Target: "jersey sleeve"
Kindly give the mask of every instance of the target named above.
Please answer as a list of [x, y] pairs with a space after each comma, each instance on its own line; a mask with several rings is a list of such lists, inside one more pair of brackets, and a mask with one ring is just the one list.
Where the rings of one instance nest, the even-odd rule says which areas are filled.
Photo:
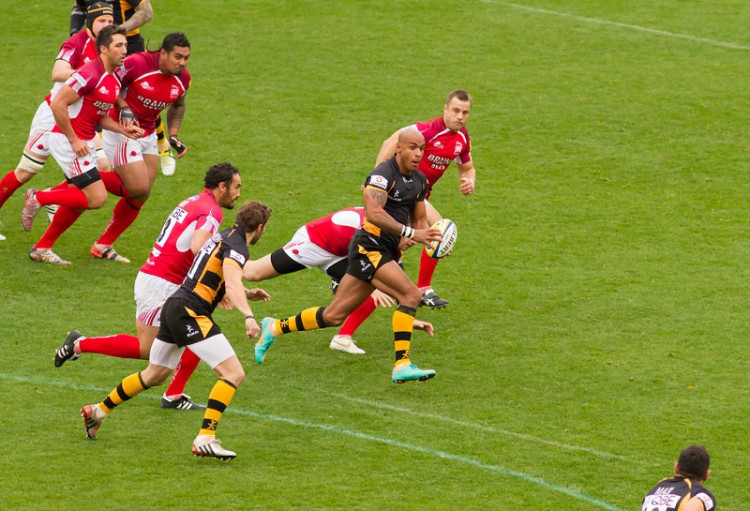
[[245, 237], [241, 230], [234, 230], [225, 241], [222, 245], [223, 257], [224, 264], [233, 264], [237, 265], [239, 269], [243, 268], [249, 258], [249, 253], [244, 239]]
[[465, 146], [456, 158], [455, 160], [457, 164], [464, 164], [469, 162], [472, 160], [470, 152], [471, 150], [471, 145], [470, 138], [467, 131], [466, 132], [465, 128], [461, 130], [465, 136]]
[[210, 210], [203, 214], [199, 215], [196, 219], [196, 230], [204, 230], [209, 232], [213, 235], [219, 230], [221, 219], [217, 219], [214, 215], [214, 210]]
[[92, 82], [90, 74], [84, 70], [80, 70], [74, 73], [66, 80], [65, 84], [72, 88], [79, 96], [83, 96], [89, 92], [93, 87], [89, 84]]
[[713, 496], [704, 491], [701, 491], [692, 497], [699, 499], [703, 503], [705, 511], [711, 511], [715, 508], [716, 504]]

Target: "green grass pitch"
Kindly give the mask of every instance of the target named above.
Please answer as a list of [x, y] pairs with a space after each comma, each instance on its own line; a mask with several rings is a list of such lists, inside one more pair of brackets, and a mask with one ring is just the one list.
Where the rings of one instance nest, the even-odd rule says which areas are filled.
[[[374, 1], [155, 0], [155, 19], [143, 29], [153, 49], [169, 31], [182, 30], [192, 41], [192, 83], [181, 137], [191, 148], [171, 179], [160, 175], [142, 215], [116, 244], [131, 266], [91, 259], [87, 251], [106, 224], [115, 201], [83, 215], [55, 248], [74, 263], [66, 269], [32, 263], [26, 255], [47, 224], [41, 215], [30, 234], [20, 229], [20, 191], [0, 211], [0, 311], [0, 492], [3, 509], [246, 509], [633, 510], [656, 480], [669, 474], [679, 449], [691, 443], [705, 444], [712, 456], [711, 487], [722, 510], [744, 510], [750, 501], [748, 432], [750, 248], [748, 147], [750, 8], [742, 1], [614, 1], [556, 0]], [[286, 336], [276, 344], [262, 367], [256, 365], [238, 313], [218, 312], [216, 316], [246, 367], [247, 377], [219, 426], [219, 436], [239, 457], [230, 464], [194, 458], [189, 451], [201, 414], [161, 411], [156, 388], [121, 407], [107, 420], [96, 442], [86, 441], [79, 407], [99, 400], [125, 376], [145, 367], [145, 362], [89, 356], [55, 369], [51, 356], [71, 328], [93, 335], [133, 331], [132, 282], [167, 214], [181, 198], [200, 191], [204, 169], [219, 161], [231, 161], [243, 171], [243, 199], [261, 199], [275, 210], [265, 237], [251, 252], [258, 257], [282, 245], [302, 223], [337, 209], [361, 203], [360, 183], [372, 167], [381, 142], [398, 127], [439, 116], [446, 93], [459, 86], [473, 93], [474, 105], [469, 125], [478, 175], [476, 194], [461, 197], [454, 167], [437, 186], [431, 202], [460, 229], [455, 253], [439, 265], [433, 285], [452, 304], [442, 311], [419, 310], [418, 317], [435, 323], [434, 340], [417, 331], [411, 350], [415, 363], [438, 370], [429, 383], [398, 386], [389, 382], [393, 353], [389, 311], [380, 309], [355, 337], [368, 354], [357, 358], [327, 349], [333, 330]], [[17, 165], [34, 111], [49, 87], [49, 74], [57, 49], [67, 34], [70, 1], [4, 2], [0, 19], [0, 175]], [[328, 280], [318, 271], [263, 282], [273, 301], [253, 306], [257, 315], [286, 315], [329, 301]], [[188, 385], [188, 393], [203, 402], [214, 382], [212, 371], [202, 365]], [[31, 184], [40, 189], [58, 182], [62, 173], [52, 160]], [[416, 278], [417, 250], [406, 257], [407, 271]]]

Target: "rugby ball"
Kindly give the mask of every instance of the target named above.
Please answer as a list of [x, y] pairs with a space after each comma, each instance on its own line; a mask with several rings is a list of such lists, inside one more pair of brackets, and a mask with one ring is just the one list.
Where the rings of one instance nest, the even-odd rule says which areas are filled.
[[452, 220], [444, 218], [435, 223], [432, 227], [441, 231], [442, 242], [432, 242], [424, 247], [428, 256], [434, 259], [439, 259], [451, 253], [457, 240], [457, 229], [456, 225]]

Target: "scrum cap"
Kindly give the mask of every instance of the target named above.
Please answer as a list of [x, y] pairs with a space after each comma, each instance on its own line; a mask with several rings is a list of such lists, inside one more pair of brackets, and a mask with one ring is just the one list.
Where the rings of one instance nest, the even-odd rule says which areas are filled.
[[102, 16], [107, 16], [114, 17], [113, 8], [109, 3], [100, 1], [93, 3], [89, 6], [87, 10], [86, 21], [87, 28], [92, 31], [93, 24], [96, 19]]

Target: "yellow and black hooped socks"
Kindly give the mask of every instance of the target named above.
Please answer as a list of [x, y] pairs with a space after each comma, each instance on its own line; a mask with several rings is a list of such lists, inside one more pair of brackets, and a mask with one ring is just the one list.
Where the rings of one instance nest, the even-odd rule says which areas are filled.
[[237, 389], [235, 385], [225, 380], [218, 380], [210, 393], [207, 405], [199, 435], [214, 435], [219, 421], [223, 413], [231, 401]]
[[108, 414], [116, 407], [126, 401], [136, 396], [149, 388], [143, 382], [140, 371], [129, 376], [122, 380], [120, 384], [99, 404], [101, 410]]
[[278, 319], [276, 325], [276, 331], [284, 334], [292, 332], [313, 330], [326, 328], [323, 318], [323, 313], [326, 307], [314, 307], [305, 310], [295, 316], [284, 319]]
[[395, 360], [396, 364], [405, 363], [410, 363], [409, 357], [411, 338], [413, 330], [413, 325], [415, 317], [416, 309], [400, 305], [394, 312], [392, 319], [392, 326], [394, 334], [395, 348]]

